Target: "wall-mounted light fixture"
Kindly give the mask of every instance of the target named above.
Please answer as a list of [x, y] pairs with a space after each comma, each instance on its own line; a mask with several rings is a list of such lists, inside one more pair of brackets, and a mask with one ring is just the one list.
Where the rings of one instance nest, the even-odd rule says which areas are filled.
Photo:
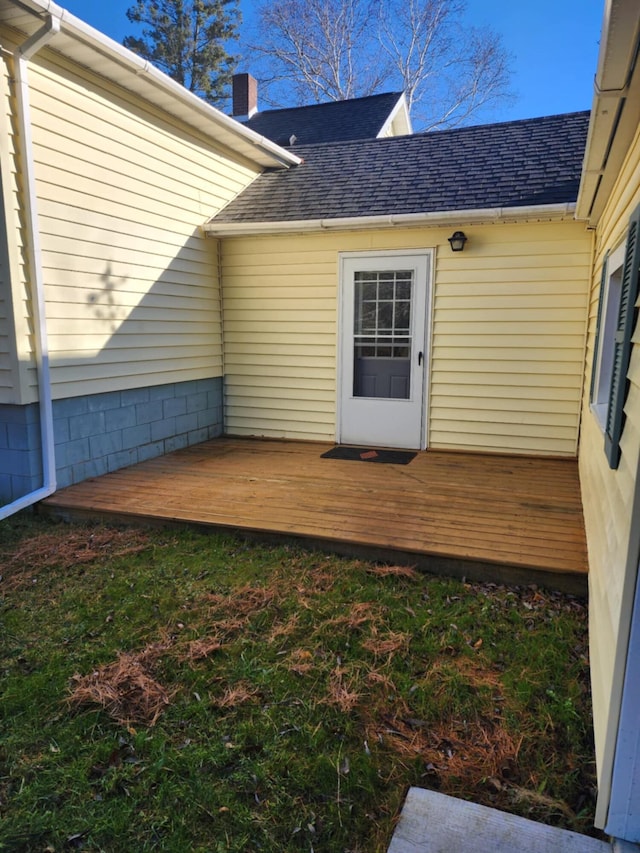
[[450, 243], [452, 251], [456, 252], [463, 251], [467, 238], [463, 231], [455, 231], [452, 236], [448, 238], [448, 242]]

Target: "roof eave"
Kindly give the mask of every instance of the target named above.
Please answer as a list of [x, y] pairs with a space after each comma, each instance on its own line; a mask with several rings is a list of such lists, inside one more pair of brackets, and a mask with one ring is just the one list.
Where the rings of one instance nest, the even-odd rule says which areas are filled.
[[284, 168], [301, 163], [297, 156], [245, 127], [189, 91], [151, 64], [49, 0], [0, 0], [0, 21], [28, 36], [32, 35], [48, 16], [59, 19], [60, 33], [50, 47], [112, 82], [138, 95], [145, 100], [205, 134], [223, 146], [227, 147], [263, 168]]
[[[397, 135], [409, 135], [413, 133], [409, 110], [405, 94], [402, 93], [376, 137], [379, 138]], [[388, 131], [393, 130], [394, 123], [400, 131], [399, 133]]]
[[593, 228], [598, 224], [609, 195], [637, 129], [640, 118], [640, 65], [637, 60], [640, 37], [640, 20], [638, 16], [636, 0], [608, 0], [605, 9], [590, 121], [576, 212], [577, 219], [586, 220]]
[[322, 219], [310, 219], [289, 221], [239, 222], [216, 222], [215, 217], [203, 226], [204, 233], [211, 237], [271, 235], [308, 232], [358, 230], [420, 226], [431, 226], [485, 224], [504, 222], [545, 221], [574, 221], [575, 203], [560, 203], [556, 204], [441, 211]]

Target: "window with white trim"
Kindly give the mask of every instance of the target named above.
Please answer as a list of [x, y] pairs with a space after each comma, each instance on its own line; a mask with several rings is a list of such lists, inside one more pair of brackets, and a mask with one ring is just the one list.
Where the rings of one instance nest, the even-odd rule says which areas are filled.
[[638, 315], [637, 301], [640, 281], [640, 204], [630, 216], [626, 244], [615, 251], [604, 265], [596, 337], [594, 370], [591, 391], [591, 403], [603, 429], [605, 454], [610, 467], [614, 469], [618, 468], [621, 456], [621, 440], [625, 424], [625, 405], [629, 388], [628, 372], [633, 345], [632, 338]]

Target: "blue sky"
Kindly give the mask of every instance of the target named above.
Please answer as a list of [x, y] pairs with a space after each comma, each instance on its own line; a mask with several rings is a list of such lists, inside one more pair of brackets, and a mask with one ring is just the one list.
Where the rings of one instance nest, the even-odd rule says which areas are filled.
[[[489, 25], [501, 35], [508, 51], [512, 54], [513, 83], [517, 99], [494, 111], [491, 121], [503, 121], [589, 109], [591, 105], [598, 50], [598, 41], [603, 12], [603, 0], [468, 0], [468, 19], [475, 25]], [[126, 17], [126, 11], [134, 2], [130, 0], [58, 0], [58, 4], [120, 43], [133, 30]], [[240, 0], [245, 21], [251, 19], [252, 0]]]

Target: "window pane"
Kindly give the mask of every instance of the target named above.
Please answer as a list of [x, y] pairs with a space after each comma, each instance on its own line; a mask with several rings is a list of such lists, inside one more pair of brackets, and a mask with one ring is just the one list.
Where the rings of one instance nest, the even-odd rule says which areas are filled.
[[410, 323], [410, 302], [397, 302], [395, 308], [395, 330], [408, 330]]
[[393, 329], [393, 302], [381, 302], [379, 306], [378, 321], [378, 331], [389, 334]]
[[[396, 283], [396, 299], [411, 299], [411, 278], [409, 273], [407, 278], [399, 277]], [[399, 274], [399, 276], [403, 276], [406, 274]]]
[[379, 299], [390, 300], [394, 299], [394, 284], [392, 280], [391, 282], [387, 281], [385, 282], [381, 281], [379, 287]]
[[362, 307], [362, 318], [360, 331], [365, 332], [375, 332], [376, 328], [376, 303], [364, 303]]
[[361, 285], [362, 291], [362, 299], [367, 301], [371, 301], [375, 302], [377, 298], [377, 282], [371, 283], [364, 283]]

